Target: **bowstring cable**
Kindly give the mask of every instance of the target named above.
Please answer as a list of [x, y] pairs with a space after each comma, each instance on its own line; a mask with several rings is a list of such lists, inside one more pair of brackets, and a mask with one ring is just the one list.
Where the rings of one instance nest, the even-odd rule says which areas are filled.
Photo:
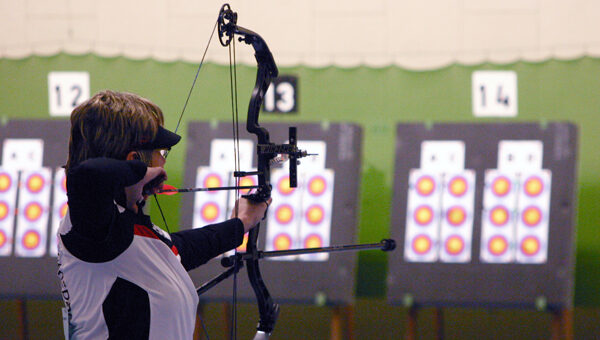
[[[233, 142], [234, 152], [234, 171], [237, 172], [240, 170], [239, 143], [239, 119], [238, 108], [237, 85], [236, 53], [235, 44], [235, 35], [232, 38], [232, 44], [229, 45], [229, 60], [230, 82], [230, 87], [232, 106], [232, 125], [234, 144]], [[232, 303], [230, 339], [237, 339], [237, 274], [239, 264], [237, 260], [234, 263]], [[234, 204], [234, 216], [238, 217], [238, 205]], [[235, 189], [235, 197], [236, 203], [239, 198], [239, 189]], [[240, 177], [234, 177], [236, 187], [239, 187]], [[234, 250], [234, 258], [237, 258], [237, 247]]]
[[[174, 133], [178, 133], [177, 132], [188, 104], [199, 75], [199, 73], [204, 63], [205, 57], [215, 32], [218, 25], [218, 19], [214, 24], [212, 31], [200, 62], [198, 67], [193, 81], [187, 96], [182, 110], [177, 123]], [[154, 198], [157, 206], [158, 206], [162, 219], [168, 232], [170, 233], [168, 225], [165, 217], [161, 208], [156, 194], [154, 194]], [[164, 156], [165, 162], [170, 152], [170, 150], [167, 150]]]

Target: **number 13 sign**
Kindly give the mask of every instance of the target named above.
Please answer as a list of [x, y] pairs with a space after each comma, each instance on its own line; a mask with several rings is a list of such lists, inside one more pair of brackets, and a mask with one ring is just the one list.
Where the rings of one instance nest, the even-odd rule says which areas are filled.
[[49, 72], [48, 77], [49, 111], [51, 116], [69, 116], [72, 110], [78, 105], [89, 98], [90, 94], [89, 77], [89, 72]]
[[475, 71], [472, 75], [472, 99], [473, 115], [480, 117], [512, 117], [516, 116], [518, 111], [517, 98], [517, 74], [513, 71]]

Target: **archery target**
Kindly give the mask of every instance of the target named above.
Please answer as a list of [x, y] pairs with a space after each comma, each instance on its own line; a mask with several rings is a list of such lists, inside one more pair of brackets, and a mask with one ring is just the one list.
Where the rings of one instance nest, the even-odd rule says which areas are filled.
[[10, 256], [12, 252], [13, 244], [16, 203], [18, 184], [18, 173], [16, 170], [8, 169], [0, 167], [0, 256]]
[[[302, 246], [311, 248], [329, 246], [330, 244], [331, 222], [333, 196], [334, 172], [330, 169], [324, 169], [318, 172], [306, 172], [303, 177], [304, 189], [302, 193], [302, 207], [303, 214], [300, 225], [300, 238]], [[327, 261], [329, 257], [329, 253], [315, 253], [300, 255], [300, 260], [307, 261]]]
[[[299, 185], [295, 188], [289, 187], [289, 174], [284, 169], [273, 169], [271, 172], [271, 181], [274, 187], [271, 194], [273, 202], [268, 211], [268, 216], [266, 232], [266, 238], [265, 251], [296, 249], [301, 247], [299, 231], [299, 226], [301, 215], [301, 206], [303, 183], [299, 173]], [[269, 260], [289, 261], [297, 260], [299, 256], [291, 256], [269, 258]]]
[[411, 169], [409, 175], [409, 182], [404, 250], [404, 257], [407, 262], [434, 262], [438, 260], [439, 233], [440, 204], [442, 195], [442, 176], [438, 173], [423, 171], [419, 169]]
[[57, 240], [58, 229], [61, 221], [66, 215], [68, 210], [67, 198], [66, 177], [64, 169], [61, 167], [55, 169], [53, 184], [53, 194], [52, 211], [50, 241], [50, 255], [56, 257], [58, 253]]
[[521, 173], [522, 184], [519, 191], [517, 209], [518, 215], [516, 229], [516, 237], [518, 244], [516, 259], [517, 263], [545, 263], [547, 259], [549, 224], [551, 173], [548, 169], [536, 172]]
[[409, 181], [404, 251], [404, 257], [407, 262], [443, 262], [463, 263], [471, 261], [475, 186], [475, 171], [465, 168], [465, 142], [457, 140], [426, 140], [421, 142], [420, 163], [420, 168], [409, 170]]
[[471, 261], [471, 256], [475, 191], [475, 172], [472, 170], [464, 170], [460, 172], [445, 173], [443, 178], [444, 182], [442, 193], [441, 207], [442, 207], [440, 219], [441, 224], [440, 231], [440, 262], [466, 263]]
[[482, 218], [482, 233], [480, 255], [482, 262], [495, 263], [509, 263], [514, 260], [515, 238], [515, 229], [514, 225], [517, 197], [518, 179], [515, 173], [504, 172], [494, 169], [488, 169], [485, 173]]
[[[289, 174], [283, 169], [274, 169], [271, 173], [271, 177], [274, 188], [272, 192], [273, 204], [269, 209], [266, 236], [266, 251], [305, 248], [325, 247], [330, 245], [331, 220], [333, 195], [334, 172], [330, 169], [323, 169], [319, 172], [305, 171], [298, 171], [298, 188], [289, 188]], [[328, 253], [316, 253], [296, 256], [291, 256], [268, 258], [273, 260], [291, 261], [295, 260], [306, 261], [328, 261]]]
[[46, 246], [48, 238], [48, 227], [50, 207], [51, 179], [51, 170], [48, 168], [41, 168], [36, 170], [22, 171], [20, 178], [20, 186], [21, 188], [18, 201], [19, 211], [17, 217], [17, 222], [15, 242], [15, 252], [16, 256], [25, 257], [43, 257], [46, 253]]
[[[198, 192], [194, 193], [194, 201], [193, 228], [200, 228], [210, 224], [218, 223], [226, 219], [227, 215], [227, 206], [229, 191], [223, 190], [218, 191]], [[196, 187], [214, 187], [227, 186], [230, 184], [229, 180], [230, 176], [228, 172], [214, 169], [210, 167], [201, 166], [197, 168], [196, 179]]]
[[542, 168], [543, 146], [542, 141], [530, 140], [517, 141], [509, 140], [503, 140], [498, 143], [498, 169], [487, 170], [484, 191], [484, 209], [482, 217], [482, 250], [481, 257], [483, 262], [510, 263], [508, 262], [539, 264], [546, 263], [548, 246], [551, 172]]

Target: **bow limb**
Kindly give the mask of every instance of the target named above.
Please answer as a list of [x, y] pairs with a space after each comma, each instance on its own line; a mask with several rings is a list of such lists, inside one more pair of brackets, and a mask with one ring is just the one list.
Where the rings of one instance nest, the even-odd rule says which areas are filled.
[[[256, 82], [249, 104], [247, 126], [247, 132], [257, 135], [257, 153], [258, 191], [248, 198], [257, 201], [266, 201], [271, 195], [270, 173], [270, 162], [277, 154], [261, 150], [261, 146], [271, 145], [268, 131], [259, 125], [258, 119], [264, 96], [272, 79], [277, 76], [277, 69], [270, 51], [260, 36], [246, 30], [242, 31], [238, 28], [238, 34], [245, 35], [245, 43], [251, 43], [254, 48], [258, 67]], [[253, 256], [245, 261], [249, 280], [256, 295], [260, 318], [257, 328], [256, 340], [263, 339], [268, 339], [274, 327], [279, 311], [279, 306], [272, 299], [260, 273], [257, 244], [260, 228], [259, 224], [249, 232], [247, 247], [247, 252]]]
[[[257, 135], [257, 168], [258, 188], [255, 193], [243, 197], [258, 202], [263, 202], [269, 199], [271, 194], [270, 173], [270, 161], [277, 156], [275, 145], [270, 142], [269, 132], [265, 128], [260, 126], [258, 121], [263, 99], [272, 79], [278, 75], [278, 70], [271, 53], [265, 41], [257, 34], [236, 24], [237, 14], [230, 9], [229, 5], [225, 4], [221, 9], [218, 22], [220, 40], [222, 45], [227, 46], [232, 39], [238, 34], [240, 41], [250, 45], [254, 48], [257, 62], [257, 77], [248, 108], [247, 125], [247, 132]], [[249, 280], [256, 296], [260, 318], [257, 327], [256, 340], [268, 339], [274, 328], [279, 311], [279, 305], [274, 302], [262, 278], [259, 266], [259, 258], [257, 244], [260, 227], [260, 223], [249, 232], [246, 250], [250, 257], [245, 260]]]

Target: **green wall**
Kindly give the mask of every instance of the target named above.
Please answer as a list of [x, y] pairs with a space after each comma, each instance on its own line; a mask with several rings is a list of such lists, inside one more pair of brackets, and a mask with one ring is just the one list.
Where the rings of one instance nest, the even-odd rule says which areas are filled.
[[[416, 72], [395, 67], [375, 68], [360, 67], [345, 69], [335, 67], [319, 68], [300, 67], [282, 68], [280, 73], [297, 75], [299, 79], [299, 113], [287, 116], [263, 114], [263, 120], [291, 121], [340, 121], [357, 123], [364, 127], [363, 175], [361, 187], [359, 242], [372, 242], [388, 236], [389, 226], [394, 150], [395, 124], [399, 122], [498, 121], [570, 121], [579, 125], [580, 139], [576, 282], [575, 303], [580, 306], [600, 306], [600, 294], [596, 294], [600, 285], [600, 234], [597, 230], [600, 224], [600, 183], [598, 176], [600, 161], [598, 150], [600, 126], [600, 59], [584, 58], [570, 61], [522, 62], [504, 65], [485, 64], [474, 66], [452, 65], [439, 70]], [[135, 92], [156, 102], [165, 112], [167, 127], [174, 129], [198, 65], [181, 62], [162, 63], [150, 60], [135, 61], [122, 58], [103, 58], [92, 55], [74, 56], [62, 54], [50, 57], [32, 57], [18, 60], [0, 59], [0, 117], [4, 123], [8, 119], [48, 119], [47, 74], [51, 71], [89, 71], [91, 93], [104, 89], [110, 89]], [[484, 69], [515, 70], [518, 76], [519, 114], [515, 119], [475, 119], [471, 112], [471, 72]], [[192, 120], [231, 120], [228, 67], [205, 63], [202, 69], [180, 131], [185, 135], [185, 122]], [[360, 254], [357, 296], [381, 298], [385, 297], [386, 255], [380, 252], [366, 252]], [[245, 110], [255, 78], [253, 67], [238, 66], [238, 80], [240, 116], [245, 116]], [[171, 183], [178, 186], [181, 182], [185, 142], [171, 153], [167, 167]], [[171, 196], [161, 201], [171, 227], [178, 225], [179, 199], [192, 199], [191, 196]], [[245, 49], [237, 53], [251, 53]]]

